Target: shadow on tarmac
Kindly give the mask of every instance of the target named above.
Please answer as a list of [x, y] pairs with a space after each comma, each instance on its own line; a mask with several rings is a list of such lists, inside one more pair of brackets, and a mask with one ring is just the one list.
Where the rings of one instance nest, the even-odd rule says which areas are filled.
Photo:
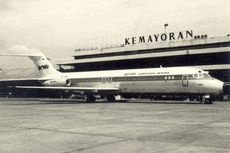
[[170, 104], [168, 105], [176, 104], [180, 104], [185, 105], [183, 104], [195, 105], [202, 104], [202, 103], [195, 101], [152, 101], [143, 99], [139, 100], [121, 100], [114, 102], [109, 102], [105, 100], [98, 100], [95, 102], [86, 102], [85, 100], [61, 99], [7, 99], [6, 102], [9, 101], [14, 102], [18, 102], [16, 103], [10, 103], [7, 105], [44, 105], [65, 104], [84, 104], [88, 105], [89, 104], [117, 104], [121, 103], [134, 104]]

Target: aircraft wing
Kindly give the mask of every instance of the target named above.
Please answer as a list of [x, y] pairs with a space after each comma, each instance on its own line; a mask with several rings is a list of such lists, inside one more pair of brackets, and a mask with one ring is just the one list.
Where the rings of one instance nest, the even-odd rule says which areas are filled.
[[23, 85], [28, 86], [30, 85], [37, 86], [41, 85], [40, 79], [36, 78], [28, 78], [24, 79], [0, 79], [0, 87], [15, 86], [21, 86]]
[[29, 89], [43, 89], [58, 90], [72, 90], [82, 92], [80, 91], [85, 92], [104, 92], [108, 91], [112, 92], [110, 91], [114, 92], [119, 90], [119, 88], [102, 87], [59, 87], [43, 86], [16, 86], [13, 88]]
[[38, 89], [55, 90], [70, 90], [78, 92], [78, 91], [81, 92], [114, 92], [119, 90], [118, 88], [102, 87], [71, 87], [53, 86], [43, 86], [41, 82], [41, 81], [48, 80], [49, 80], [48, 78], [44, 79], [34, 78], [29, 78], [25, 79], [4, 79], [0, 80], [0, 87], [9, 87], [23, 89]]

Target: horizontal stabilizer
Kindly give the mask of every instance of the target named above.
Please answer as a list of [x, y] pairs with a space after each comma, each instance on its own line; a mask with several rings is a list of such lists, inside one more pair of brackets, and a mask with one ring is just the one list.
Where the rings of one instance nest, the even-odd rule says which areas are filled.
[[39, 57], [44, 56], [40, 53], [35, 53], [21, 54], [12, 54], [4, 53], [0, 53], [0, 56], [12, 56], [25, 57]]
[[0, 56], [12, 56], [23, 57], [27, 57], [31, 59], [35, 65], [39, 72], [41, 77], [43, 78], [46, 77], [54, 76], [59, 76], [61, 75], [53, 66], [49, 60], [39, 49], [35, 48], [28, 48], [24, 46], [13, 46], [15, 47], [11, 47], [7, 52], [5, 50], [5, 53], [1, 52], [0, 51]]
[[38, 81], [43, 80], [41, 81], [46, 80], [50, 80], [48, 79], [44, 79], [40, 78], [42, 79], [36, 78], [20, 78], [18, 79], [0, 79], [0, 82], [5, 82], [18, 81], [32, 81], [37, 80]]
[[13, 46], [6, 51], [0, 51], [0, 56], [14, 56], [29, 57], [41, 57], [45, 55], [38, 49], [36, 48], [29, 48], [25, 46], [21, 45], [15, 45]]

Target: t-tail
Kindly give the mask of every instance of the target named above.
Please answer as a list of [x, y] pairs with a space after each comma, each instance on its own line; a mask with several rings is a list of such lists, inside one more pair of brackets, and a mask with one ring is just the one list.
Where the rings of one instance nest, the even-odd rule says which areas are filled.
[[46, 56], [42, 53], [39, 53], [42, 55], [38, 56], [29, 56], [29, 57], [34, 63], [39, 72], [42, 77], [47, 77], [55, 75], [60, 75], [60, 72], [57, 71], [50, 62]]
[[15, 53], [9, 54], [0, 54], [0, 55], [7, 56], [12, 56], [25, 57], [29, 57], [34, 63], [40, 74], [42, 78], [47, 78], [60, 75], [61, 73], [55, 69], [51, 63], [48, 59], [41, 51], [37, 50], [35, 51], [37, 52], [31, 53], [19, 53], [13, 54]]

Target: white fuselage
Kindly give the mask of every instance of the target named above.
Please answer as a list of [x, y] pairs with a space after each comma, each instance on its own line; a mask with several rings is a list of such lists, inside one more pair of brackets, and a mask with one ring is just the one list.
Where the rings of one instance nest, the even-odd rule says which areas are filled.
[[206, 72], [202, 70], [194, 68], [188, 67], [174, 67], [170, 68], [155, 68], [143, 69], [121, 70], [105, 71], [85, 72], [63, 73], [67, 78], [71, 80], [71, 86], [84, 87], [92, 87], [117, 88], [120, 90], [117, 92], [121, 94], [126, 93], [157, 93], [155, 94], [162, 93], [168, 93], [168, 94], [172, 93], [176, 94], [180, 93], [191, 94], [189, 93], [200, 94], [217, 94], [222, 92], [223, 86], [223, 82], [216, 79], [212, 77]]

